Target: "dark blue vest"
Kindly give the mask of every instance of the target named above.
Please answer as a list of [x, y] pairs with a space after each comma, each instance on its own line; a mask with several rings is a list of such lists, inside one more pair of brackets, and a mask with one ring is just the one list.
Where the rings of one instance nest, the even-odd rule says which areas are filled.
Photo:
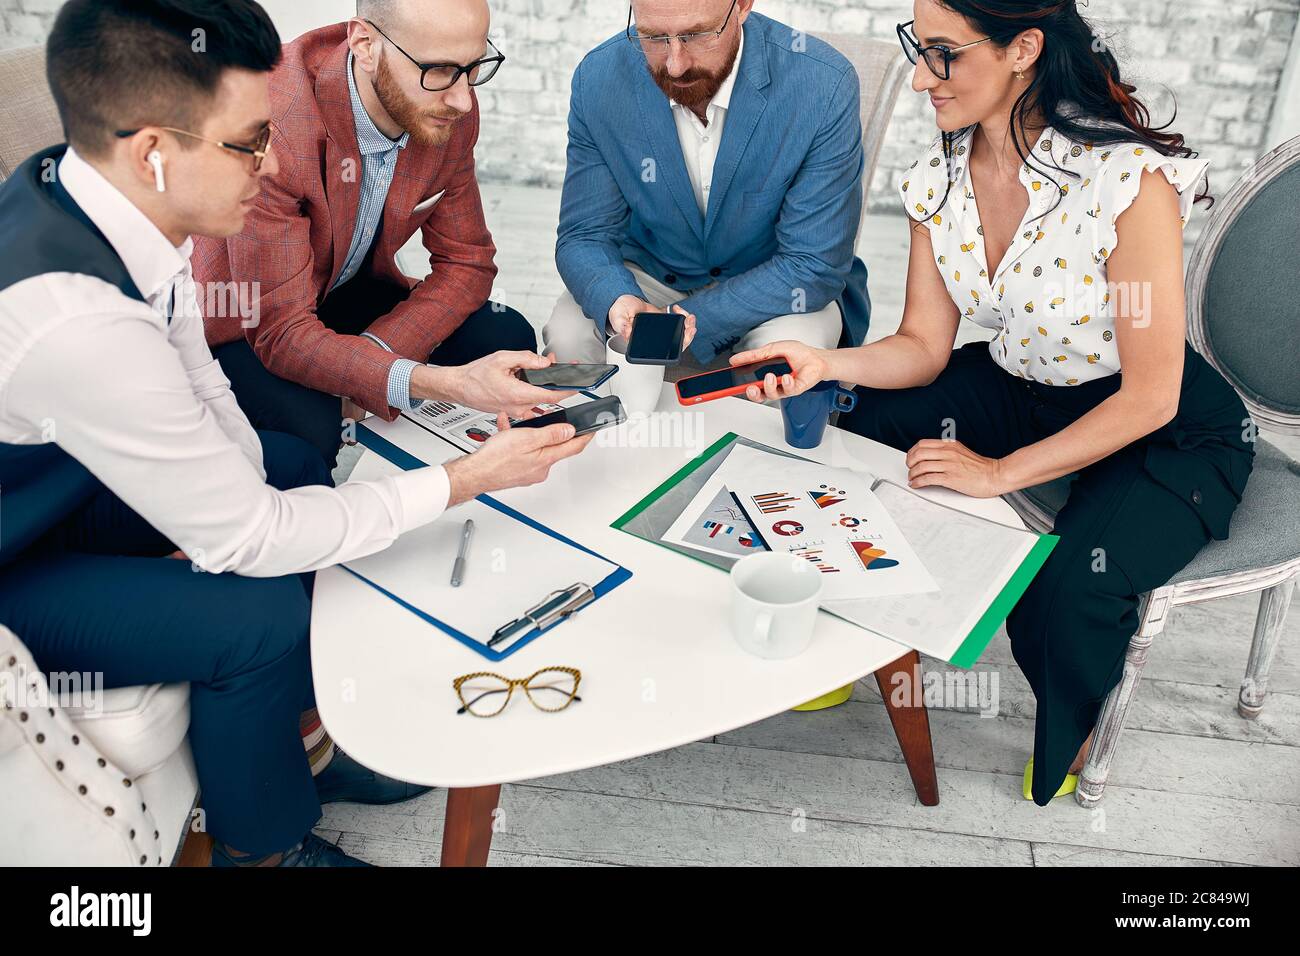
[[[101, 278], [132, 298], [145, 301], [113, 247], [54, 176], [67, 147], [60, 145], [37, 153], [21, 165], [0, 187], [0, 292], [28, 278], [52, 272], [81, 274]], [[16, 445], [0, 443], [0, 566], [11, 561], [43, 533], [87, 502], [101, 485], [87, 469], [53, 443], [41, 445]]]

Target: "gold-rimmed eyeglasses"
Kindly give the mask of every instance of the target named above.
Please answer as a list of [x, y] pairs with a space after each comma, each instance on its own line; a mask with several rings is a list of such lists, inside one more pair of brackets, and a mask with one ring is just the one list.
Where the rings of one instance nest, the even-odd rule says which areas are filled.
[[[270, 149], [270, 143], [274, 124], [268, 121], [260, 130], [255, 141], [249, 144], [239, 144], [216, 140], [185, 130], [162, 125], [158, 128], [178, 135], [182, 135], [208, 143], [230, 151], [253, 157], [253, 171], [259, 171]], [[146, 126], [130, 130], [117, 130], [114, 136], [124, 139], [136, 135]]]
[[582, 699], [576, 694], [582, 677], [579, 670], [567, 667], [553, 666], [541, 669], [524, 679], [514, 679], [490, 672], [476, 672], [456, 678], [453, 682], [453, 687], [462, 705], [456, 713], [480, 717], [493, 717], [502, 712], [509, 702], [516, 687], [522, 688], [531, 703], [540, 710], [547, 712], [557, 712]]
[[733, 0], [725, 19], [718, 29], [711, 31], [704, 31], [680, 34], [643, 35], [638, 32], [633, 20], [633, 10], [629, 7], [628, 22], [625, 32], [627, 39], [631, 42], [639, 45], [647, 57], [666, 57], [670, 51], [673, 39], [690, 51], [702, 51], [712, 48], [726, 31], [735, 9], [737, 0]]

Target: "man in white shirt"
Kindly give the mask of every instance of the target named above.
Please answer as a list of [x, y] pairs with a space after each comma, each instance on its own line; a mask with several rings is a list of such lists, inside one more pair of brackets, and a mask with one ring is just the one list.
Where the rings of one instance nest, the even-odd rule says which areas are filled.
[[670, 308], [684, 313], [695, 334], [683, 361], [704, 368], [782, 335], [819, 347], [861, 343], [869, 321], [865, 266], [853, 253], [861, 213], [863, 160], [858, 78], [850, 62], [825, 43], [753, 11], [754, 0], [635, 0], [624, 31], [592, 50], [574, 72], [570, 102], [568, 152], [555, 259], [566, 288], [543, 332], [546, 352], [566, 361], [603, 361], [607, 335], [629, 335], [636, 314]]
[[253, 431], [206, 346], [188, 261], [192, 234], [223, 236], [238, 232], [264, 177], [277, 169], [269, 139], [267, 75], [280, 56], [279, 36], [254, 0], [71, 0], [61, 10], [48, 42], [48, 76], [70, 142], [31, 157], [0, 189], [0, 620], [21, 636], [45, 671], [102, 671], [105, 686], [191, 681], [190, 735], [210, 831], [220, 843], [213, 862], [345, 866], [352, 859], [309, 833], [330, 780], [358, 767], [348, 758], [313, 781], [299, 732], [299, 716], [311, 700], [308, 651], [310, 571], [378, 551], [462, 501], [487, 491], [542, 481], [552, 464], [585, 448], [569, 426], [503, 431], [468, 459], [333, 490], [321, 458], [301, 438]]

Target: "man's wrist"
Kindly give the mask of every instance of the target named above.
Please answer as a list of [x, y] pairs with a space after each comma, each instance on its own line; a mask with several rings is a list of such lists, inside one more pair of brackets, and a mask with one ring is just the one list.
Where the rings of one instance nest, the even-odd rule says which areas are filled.
[[421, 365], [413, 369], [411, 374], [410, 391], [412, 399], [423, 401], [440, 400], [459, 402], [458, 369], [451, 367]]
[[443, 466], [448, 478], [449, 486], [448, 508], [475, 498], [481, 492], [473, 471], [472, 456], [467, 455], [448, 462]]

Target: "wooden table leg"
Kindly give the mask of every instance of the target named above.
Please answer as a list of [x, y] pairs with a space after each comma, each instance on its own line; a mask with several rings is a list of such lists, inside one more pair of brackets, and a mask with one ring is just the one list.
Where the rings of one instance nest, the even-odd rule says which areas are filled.
[[876, 671], [875, 676], [917, 795], [923, 805], [934, 806], [939, 804], [937, 780], [928, 715], [921, 689], [920, 661], [918, 652], [913, 650], [890, 664]]
[[498, 806], [501, 785], [489, 786], [448, 790], [440, 866], [445, 867], [486, 867], [491, 845], [494, 818], [492, 813]]

